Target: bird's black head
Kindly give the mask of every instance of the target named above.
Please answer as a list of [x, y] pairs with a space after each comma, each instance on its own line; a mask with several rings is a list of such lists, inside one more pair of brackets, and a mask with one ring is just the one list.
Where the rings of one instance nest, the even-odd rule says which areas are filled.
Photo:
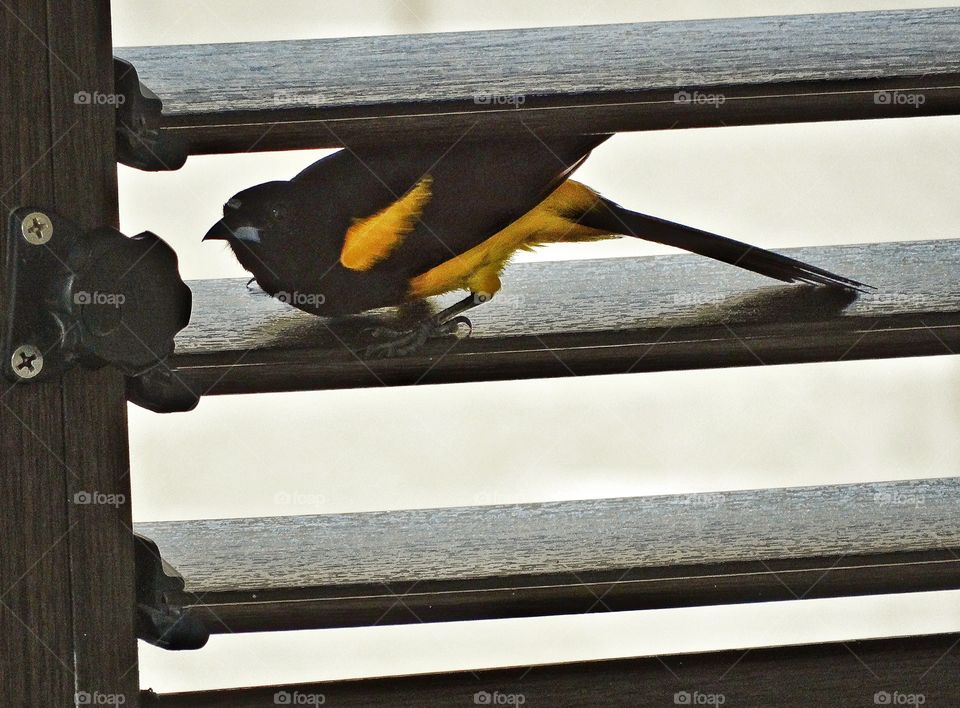
[[284, 182], [271, 182], [251, 187], [236, 194], [223, 206], [223, 218], [211, 227], [202, 240], [223, 240], [233, 246], [239, 243], [254, 246], [263, 243], [264, 235], [283, 223], [283, 188], [288, 184]]
[[222, 218], [205, 234], [204, 241], [221, 240], [227, 243], [242, 266], [252, 273], [261, 289], [295, 307], [317, 315], [330, 316], [353, 313], [402, 301], [406, 294], [406, 280], [390, 281], [392, 291], [386, 292], [379, 278], [371, 278], [370, 274], [350, 271], [339, 264], [344, 235], [352, 222], [350, 211], [338, 208], [339, 202], [324, 198], [323, 191], [311, 185], [292, 181], [264, 183], [239, 192], [225, 204]]
[[255, 276], [262, 286], [271, 279], [269, 260], [280, 245], [279, 240], [288, 219], [285, 192], [286, 182], [270, 182], [252, 187], [238, 193], [224, 205], [222, 219], [214, 224], [202, 240], [222, 240], [228, 244], [242, 265]]

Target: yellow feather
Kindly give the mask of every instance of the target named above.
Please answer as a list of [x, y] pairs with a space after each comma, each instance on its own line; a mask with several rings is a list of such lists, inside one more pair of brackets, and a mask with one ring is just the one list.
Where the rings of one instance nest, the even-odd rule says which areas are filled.
[[370, 217], [355, 219], [353, 224], [347, 231], [341, 253], [340, 262], [346, 268], [357, 271], [366, 271], [389, 256], [403, 241], [406, 236], [413, 230], [432, 194], [431, 189], [432, 179], [429, 175], [424, 177], [402, 197], [391, 205]]
[[507, 227], [473, 248], [412, 279], [410, 283], [410, 297], [420, 298], [443, 294], [452, 290], [465, 289], [491, 296], [500, 289], [499, 275], [516, 250], [531, 250], [537, 246], [553, 242], [575, 242], [605, 239], [617, 235], [580, 225], [565, 215], [583, 213], [594, 207], [600, 198], [594, 191], [579, 183], [568, 180], [535, 208]]

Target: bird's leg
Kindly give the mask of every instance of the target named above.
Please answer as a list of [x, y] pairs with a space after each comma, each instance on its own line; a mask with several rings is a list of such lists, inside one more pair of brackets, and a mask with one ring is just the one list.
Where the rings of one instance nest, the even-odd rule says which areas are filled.
[[469, 296], [436, 314], [424, 319], [411, 330], [399, 331], [386, 328], [377, 328], [371, 331], [373, 337], [385, 339], [385, 341], [368, 346], [364, 352], [365, 358], [388, 358], [411, 355], [420, 350], [429, 339], [440, 336], [456, 334], [461, 326], [465, 326], [472, 332], [472, 323], [463, 313], [487, 301], [490, 297], [472, 293]]

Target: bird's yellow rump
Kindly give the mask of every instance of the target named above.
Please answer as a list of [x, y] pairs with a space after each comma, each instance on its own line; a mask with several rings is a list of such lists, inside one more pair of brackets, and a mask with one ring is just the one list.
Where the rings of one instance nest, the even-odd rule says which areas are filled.
[[500, 274], [514, 253], [550, 243], [594, 241], [613, 237], [618, 234], [584, 226], [576, 221], [576, 217], [596, 208], [600, 199], [598, 194], [584, 185], [568, 179], [535, 208], [505, 228], [479, 244], [415, 278], [410, 280], [410, 297], [423, 298], [463, 289], [490, 297], [500, 289]]

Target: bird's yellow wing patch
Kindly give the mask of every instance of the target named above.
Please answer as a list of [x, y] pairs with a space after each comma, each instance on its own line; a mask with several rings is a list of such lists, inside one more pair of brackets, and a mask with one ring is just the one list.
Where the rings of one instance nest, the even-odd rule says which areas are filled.
[[432, 179], [429, 175], [422, 178], [417, 184], [398, 200], [386, 208], [371, 216], [355, 220], [353, 224], [347, 231], [339, 260], [344, 267], [357, 271], [366, 271], [389, 256], [403, 241], [406, 236], [413, 230], [432, 194]]

